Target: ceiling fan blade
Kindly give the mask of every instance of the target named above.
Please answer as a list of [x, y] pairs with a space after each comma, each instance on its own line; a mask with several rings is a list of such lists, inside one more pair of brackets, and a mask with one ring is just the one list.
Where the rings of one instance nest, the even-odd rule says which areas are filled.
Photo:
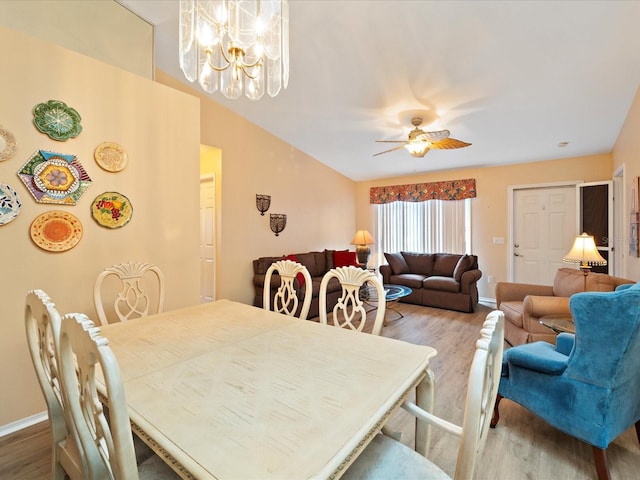
[[385, 140], [376, 140], [377, 143], [407, 143], [407, 141], [403, 140], [399, 141]]
[[435, 141], [431, 143], [430, 148], [437, 149], [453, 149], [466, 147], [472, 144], [452, 138], [446, 138], [440, 141]]
[[[372, 156], [377, 156], [383, 154], [391, 152], [404, 148], [404, 145], [402, 145], [394, 148], [377, 153]], [[403, 143], [405, 143], [404, 141]]]
[[442, 130], [438, 131], [423, 132], [415, 137], [416, 139], [422, 141], [436, 142], [444, 140], [448, 138], [450, 134], [449, 130]]

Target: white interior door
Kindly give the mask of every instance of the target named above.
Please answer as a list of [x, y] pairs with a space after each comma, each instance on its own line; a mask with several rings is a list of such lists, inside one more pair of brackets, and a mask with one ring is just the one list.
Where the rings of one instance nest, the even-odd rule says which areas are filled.
[[575, 185], [562, 185], [545, 187], [516, 188], [513, 192], [513, 219], [511, 257], [512, 281], [522, 283], [552, 285], [557, 269], [566, 266], [561, 260], [571, 247], [576, 234], [576, 192]]
[[199, 254], [201, 286], [200, 303], [215, 301], [215, 190], [215, 176], [209, 175], [200, 179], [200, 243]]

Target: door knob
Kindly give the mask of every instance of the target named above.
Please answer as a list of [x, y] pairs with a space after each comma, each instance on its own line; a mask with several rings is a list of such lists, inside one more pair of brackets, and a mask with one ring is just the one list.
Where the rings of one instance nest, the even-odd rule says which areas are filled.
[[519, 244], [515, 243], [517, 244], [514, 244], [515, 249], [516, 248], [519, 248]]

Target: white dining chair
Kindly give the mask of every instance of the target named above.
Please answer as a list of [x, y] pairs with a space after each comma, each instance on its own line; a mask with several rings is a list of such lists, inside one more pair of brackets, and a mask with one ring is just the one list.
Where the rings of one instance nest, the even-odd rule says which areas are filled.
[[[176, 479], [181, 478], [159, 457], [154, 455], [137, 466], [126, 399], [118, 363], [105, 338], [93, 322], [84, 315], [78, 313], [65, 315], [62, 319], [58, 350], [62, 390], [67, 404], [69, 422], [77, 434], [78, 442], [83, 452], [83, 467], [85, 478], [91, 479], [154, 480]], [[104, 383], [109, 416], [108, 420], [96, 386], [96, 373], [97, 367], [101, 370]]]
[[[307, 319], [312, 299], [312, 279], [306, 267], [299, 263], [289, 260], [282, 260], [273, 263], [266, 272], [264, 281], [263, 294], [263, 308], [267, 310], [271, 309], [270, 301], [271, 299], [271, 282], [272, 276], [276, 271], [280, 277], [280, 284], [275, 294], [273, 301], [273, 310], [280, 313], [294, 317], [298, 310], [299, 301], [294, 284], [294, 281], [298, 276], [299, 282], [304, 289], [304, 296], [299, 318], [303, 319]], [[303, 276], [301, 282], [299, 275]]]
[[[320, 323], [327, 325], [331, 323], [336, 326], [362, 332], [367, 322], [367, 311], [361, 297], [361, 289], [368, 283], [371, 288], [375, 288], [378, 301], [378, 307], [373, 321], [372, 334], [379, 335], [383, 326], [386, 305], [384, 288], [381, 282], [371, 271], [352, 266], [333, 268], [325, 274], [320, 284], [319, 297], [319, 309]], [[336, 277], [342, 286], [342, 292], [329, 317], [326, 305], [327, 287], [330, 280]]]
[[[108, 297], [103, 292], [108, 278], [115, 277], [119, 282], [118, 286], [121, 290], [116, 295], [112, 306], [120, 322], [135, 318], [143, 317], [153, 313], [162, 313], [164, 305], [164, 277], [160, 269], [154, 265], [142, 262], [125, 262], [105, 268], [97, 278], [94, 287], [94, 304], [100, 323], [106, 326], [109, 322], [105, 310], [103, 297]], [[147, 286], [153, 286], [153, 295], [149, 295]], [[115, 296], [110, 294], [109, 298]]]
[[[476, 477], [478, 462], [483, 450], [491, 419], [501, 373], [504, 338], [504, 314], [499, 311], [494, 311], [489, 314], [484, 322], [470, 369], [462, 428], [423, 410], [413, 403], [405, 402], [402, 407], [418, 418], [455, 435], [460, 437], [456, 466], [453, 480], [471, 480]], [[341, 478], [346, 480], [429, 479], [451, 479], [451, 477], [424, 456], [396, 440], [378, 433]]]
[[52, 435], [52, 479], [57, 480], [64, 480], [66, 474], [72, 480], [79, 480], [83, 479], [81, 454], [77, 446], [77, 442], [65, 418], [65, 412], [55, 349], [60, 332], [61, 318], [49, 296], [41, 290], [31, 290], [26, 294], [25, 309], [25, 321], [26, 335], [29, 351], [40, 386], [45, 398]]

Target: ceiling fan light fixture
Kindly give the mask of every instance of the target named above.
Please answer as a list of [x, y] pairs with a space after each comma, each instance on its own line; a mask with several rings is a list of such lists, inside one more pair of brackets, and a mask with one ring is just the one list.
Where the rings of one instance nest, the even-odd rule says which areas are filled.
[[410, 154], [414, 157], [424, 157], [429, 150], [431, 146], [431, 142], [416, 142], [412, 143], [408, 143], [403, 147], [408, 150]]

